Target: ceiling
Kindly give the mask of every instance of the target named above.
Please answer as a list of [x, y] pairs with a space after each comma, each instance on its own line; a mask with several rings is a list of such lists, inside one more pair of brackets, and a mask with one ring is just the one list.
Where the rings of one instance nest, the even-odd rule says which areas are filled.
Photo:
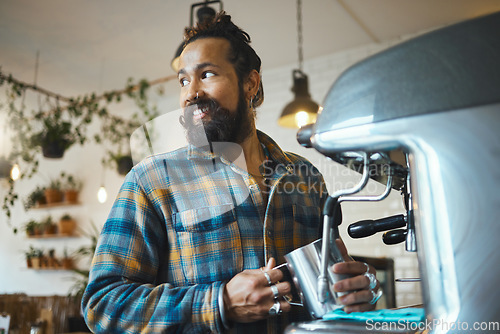
[[[10, 73], [17, 79], [31, 83], [35, 80], [36, 53], [40, 52], [36, 82], [39, 86], [65, 96], [75, 96], [94, 91], [99, 92], [106, 90], [123, 88], [128, 78], [152, 80], [174, 74], [170, 66], [170, 61], [182, 39], [183, 28], [189, 24], [191, 1], [171, 0], [43, 0], [0, 0], [0, 65], [3, 73]], [[303, 15], [304, 60], [378, 41], [382, 41], [471, 18], [500, 10], [500, 0], [306, 0], [302, 2]], [[222, 0], [224, 8], [233, 18], [236, 23], [251, 35], [254, 47], [263, 60], [263, 70], [297, 63], [296, 1], [291, 0]]]

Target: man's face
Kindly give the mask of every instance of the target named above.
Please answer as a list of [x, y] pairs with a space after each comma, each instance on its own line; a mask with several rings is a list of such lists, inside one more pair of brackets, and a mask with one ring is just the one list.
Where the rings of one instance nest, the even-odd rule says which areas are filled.
[[202, 38], [187, 45], [180, 57], [178, 78], [181, 86], [180, 105], [183, 110], [183, 122], [188, 132], [188, 138], [192, 144], [199, 132], [205, 132], [209, 141], [225, 141], [240, 142], [245, 139], [249, 132], [253, 121], [248, 111], [246, 99], [238, 82], [238, 78], [233, 65], [227, 59], [230, 44], [227, 40], [220, 38]]

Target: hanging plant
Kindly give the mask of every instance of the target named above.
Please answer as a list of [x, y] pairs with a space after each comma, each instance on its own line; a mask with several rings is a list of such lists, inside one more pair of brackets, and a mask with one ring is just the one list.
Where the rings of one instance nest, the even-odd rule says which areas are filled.
[[[74, 144], [76, 140], [75, 137], [77, 136], [73, 130], [72, 125], [69, 121], [65, 121], [61, 119], [61, 112], [57, 112], [43, 118], [42, 122], [43, 126], [40, 132], [34, 134], [31, 138], [31, 144], [34, 146], [40, 146], [44, 157], [54, 159], [63, 157], [64, 153], [70, 146]], [[41, 115], [37, 116], [42, 117]]]
[[119, 174], [122, 175], [126, 175], [132, 168], [134, 164], [133, 165], [133, 160], [131, 156], [121, 156], [117, 158], [116, 159], [117, 169]]
[[104, 167], [115, 168], [120, 175], [125, 175], [129, 172], [133, 165], [129, 144], [129, 139], [132, 132], [142, 124], [137, 119], [136, 113], [131, 119], [125, 120], [110, 114], [106, 118], [102, 118], [100, 134], [95, 136], [96, 142], [101, 143], [106, 149], [105, 157], [101, 160]]
[[46, 202], [45, 193], [45, 188], [43, 187], [37, 186], [24, 200], [24, 202], [23, 202], [25, 210], [28, 210], [35, 207], [40, 207], [38, 206], [48, 203]]
[[[48, 158], [62, 158], [66, 150], [75, 144], [83, 144], [88, 141], [87, 129], [89, 124], [96, 118], [101, 121], [101, 132], [93, 137], [95, 141], [105, 146], [106, 156], [103, 160], [103, 165], [108, 166], [113, 163], [118, 167], [118, 156], [128, 156], [127, 169], [131, 168], [130, 164], [131, 158], [129, 141], [131, 133], [141, 125], [157, 116], [158, 112], [156, 108], [149, 105], [147, 92], [151, 86], [174, 79], [177, 76], [170, 76], [150, 82], [142, 80], [137, 84], [133, 84], [132, 78], [128, 81], [125, 89], [108, 92], [100, 96], [93, 93], [73, 98], [68, 98], [41, 88], [35, 85], [24, 83], [10, 76], [3, 75], [0, 67], [0, 86], [5, 85], [7, 118], [7, 122], [12, 130], [12, 143], [10, 161], [15, 161], [20, 165], [22, 172], [19, 178], [23, 179], [30, 178], [37, 173], [41, 155]], [[110, 113], [108, 109], [112, 103], [120, 103], [123, 95], [134, 101], [140, 109], [130, 117], [117, 116]], [[15, 184], [9, 177], [9, 189], [4, 197], [3, 208], [10, 225], [11, 209], [19, 197], [14, 188]], [[39, 95], [38, 111], [27, 111], [24, 102], [28, 91], [34, 91]], [[160, 96], [164, 91], [158, 90]], [[17, 228], [13, 227], [15, 233]]]
[[[100, 114], [102, 124], [100, 134], [95, 136], [96, 142], [101, 143], [106, 147], [106, 156], [101, 160], [104, 167], [115, 167], [120, 175], [126, 175], [134, 165], [130, 145], [130, 139], [133, 132], [142, 125], [158, 116], [159, 112], [156, 106], [149, 103], [147, 94], [150, 84], [145, 80], [141, 80], [138, 85], [134, 85], [130, 77], [125, 92], [128, 97], [133, 100], [140, 109], [129, 118], [125, 119], [110, 114], [106, 111], [102, 111]], [[107, 95], [108, 102], [112, 101], [114, 96], [110, 94]], [[163, 91], [158, 89], [157, 94], [162, 95]]]

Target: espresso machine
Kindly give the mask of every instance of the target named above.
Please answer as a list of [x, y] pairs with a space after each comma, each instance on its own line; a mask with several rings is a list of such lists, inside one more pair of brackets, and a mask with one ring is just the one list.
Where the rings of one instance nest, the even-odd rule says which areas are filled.
[[[385, 230], [384, 241], [389, 244], [403, 242], [407, 251], [417, 251], [427, 327], [425, 332], [444, 333], [499, 332], [500, 312], [500, 252], [497, 244], [500, 239], [500, 12], [436, 30], [403, 43], [361, 61], [344, 72], [331, 87], [315, 124], [302, 128], [298, 134], [298, 141], [337, 162], [358, 170], [362, 176], [359, 186], [332, 194], [324, 210], [324, 224], [322, 256], [330, 252], [328, 238], [335, 238], [338, 229], [332, 217], [335, 206], [344, 201], [380, 200], [391, 190], [401, 191], [407, 210], [406, 215], [376, 222], [361, 222], [349, 227], [350, 236], [361, 237]], [[310, 302], [304, 303], [316, 320], [289, 325], [285, 333], [348, 333], [371, 332], [363, 324], [322, 320], [323, 313], [310, 309], [324, 302], [325, 290], [322, 281], [326, 270], [322, 261]], [[370, 177], [386, 184], [386, 191], [379, 196], [357, 196]], [[305, 286], [300, 277], [295, 277], [299, 290]]]

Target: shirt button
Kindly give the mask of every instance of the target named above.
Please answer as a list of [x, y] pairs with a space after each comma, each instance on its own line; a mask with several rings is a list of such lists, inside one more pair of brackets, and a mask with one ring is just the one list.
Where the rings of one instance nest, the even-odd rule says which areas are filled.
[[253, 185], [250, 185], [250, 189], [253, 191], [257, 189], [259, 187], [255, 184], [251, 184]]
[[273, 236], [273, 232], [269, 230], [268, 229], [267, 234], [270, 238], [271, 237]]

